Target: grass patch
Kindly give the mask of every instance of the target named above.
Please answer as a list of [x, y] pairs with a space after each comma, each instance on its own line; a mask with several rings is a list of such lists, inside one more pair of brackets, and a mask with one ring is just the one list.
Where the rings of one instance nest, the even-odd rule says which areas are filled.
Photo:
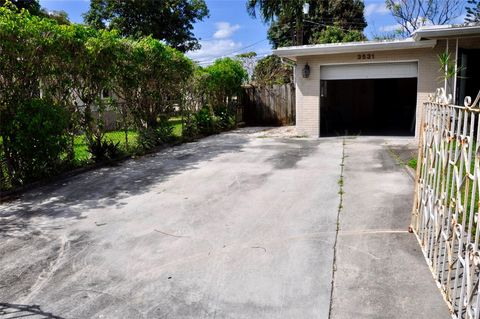
[[[128, 153], [128, 152], [136, 147], [137, 143], [138, 133], [134, 131], [128, 131], [128, 145], [127, 147], [125, 132], [123, 131], [113, 131], [105, 133], [104, 139], [115, 143], [119, 143], [119, 147], [124, 151]], [[81, 162], [88, 161], [92, 155], [88, 151], [87, 141], [85, 135], [79, 135], [74, 138], [74, 142], [75, 162]]]
[[180, 117], [174, 117], [169, 120], [170, 123], [173, 127], [173, 135], [176, 137], [181, 137], [182, 135], [182, 118]]
[[417, 158], [414, 158], [410, 159], [407, 163], [408, 166], [415, 170], [416, 170], [417, 166]]
[[[113, 131], [105, 133], [105, 139], [111, 141], [115, 143], [119, 143], [119, 147], [127, 154], [132, 152], [137, 146], [138, 132], [129, 129], [128, 134], [128, 146], [126, 145], [125, 131]], [[86, 162], [90, 160], [91, 155], [88, 151], [87, 141], [86, 140], [85, 135], [79, 135], [74, 138], [74, 142], [75, 162], [79, 163]], [[182, 136], [182, 121], [181, 117], [174, 117], [169, 120], [173, 128], [173, 136], [178, 138]]]

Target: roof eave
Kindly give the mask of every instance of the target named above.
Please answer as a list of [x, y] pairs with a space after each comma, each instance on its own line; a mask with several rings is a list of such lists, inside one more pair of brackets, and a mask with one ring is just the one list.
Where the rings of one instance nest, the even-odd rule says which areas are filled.
[[428, 30], [424, 30], [418, 29], [413, 35], [413, 40], [419, 41], [423, 39], [438, 38], [456, 37], [473, 36], [480, 36], [480, 26], [468, 26], [466, 27], [460, 27], [448, 29]]
[[367, 42], [358, 44], [351, 45], [345, 44], [320, 47], [286, 47], [273, 50], [273, 54], [282, 57], [286, 57], [293, 58], [302, 56], [325, 55], [347, 53], [371, 52], [396, 50], [407, 49], [432, 48], [436, 46], [437, 40], [425, 40], [423, 41], [408, 41], [386, 42], [379, 42], [371, 43]]

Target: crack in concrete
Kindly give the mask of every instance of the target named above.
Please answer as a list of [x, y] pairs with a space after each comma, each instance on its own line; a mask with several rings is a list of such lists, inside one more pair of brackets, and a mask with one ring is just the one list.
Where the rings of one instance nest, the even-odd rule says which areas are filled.
[[340, 214], [342, 210], [343, 206], [343, 200], [344, 192], [343, 188], [344, 184], [344, 178], [345, 154], [345, 149], [346, 141], [344, 137], [342, 144], [342, 156], [340, 166], [341, 167], [339, 181], [338, 180], [339, 190], [339, 204], [337, 213], [336, 224], [336, 231], [334, 243], [333, 248], [332, 275], [331, 283], [330, 300], [328, 318], [332, 318], [333, 302], [334, 286], [336, 269], [337, 265], [336, 266], [337, 259], [336, 261], [337, 255], [337, 245], [340, 227]]

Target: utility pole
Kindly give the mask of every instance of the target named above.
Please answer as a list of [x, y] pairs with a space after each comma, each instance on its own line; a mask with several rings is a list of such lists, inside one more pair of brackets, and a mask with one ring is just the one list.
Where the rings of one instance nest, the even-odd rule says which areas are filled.
[[303, 5], [302, 10], [302, 14], [298, 16], [297, 15], [296, 27], [295, 38], [293, 42], [294, 44], [299, 45], [303, 45], [304, 40], [303, 42], [304, 32], [303, 25], [304, 16], [308, 16], [310, 8], [309, 2], [305, 2]]

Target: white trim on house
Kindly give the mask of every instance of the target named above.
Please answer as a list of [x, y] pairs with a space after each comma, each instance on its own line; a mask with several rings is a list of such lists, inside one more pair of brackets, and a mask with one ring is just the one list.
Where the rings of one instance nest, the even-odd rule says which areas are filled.
[[386, 41], [376, 41], [354, 42], [345, 43], [323, 44], [298, 46], [284, 47], [273, 50], [273, 54], [274, 54], [280, 57], [285, 57], [294, 58], [299, 56], [322, 55], [347, 53], [370, 52], [386, 51], [407, 49], [420, 48], [435, 48], [437, 41], [433, 40], [415, 41], [412, 37], [404, 40]]
[[403, 78], [417, 78], [418, 74], [418, 63], [414, 62], [398, 62], [385, 63], [355, 64], [327, 65], [320, 65], [320, 80], [346, 80], [369, 79]]
[[478, 36], [480, 33], [480, 25], [468, 25], [464, 26], [444, 25], [437, 25], [433, 26], [425, 26], [418, 29], [411, 35], [415, 41], [419, 41], [423, 39], [440, 38], [453, 37]]

